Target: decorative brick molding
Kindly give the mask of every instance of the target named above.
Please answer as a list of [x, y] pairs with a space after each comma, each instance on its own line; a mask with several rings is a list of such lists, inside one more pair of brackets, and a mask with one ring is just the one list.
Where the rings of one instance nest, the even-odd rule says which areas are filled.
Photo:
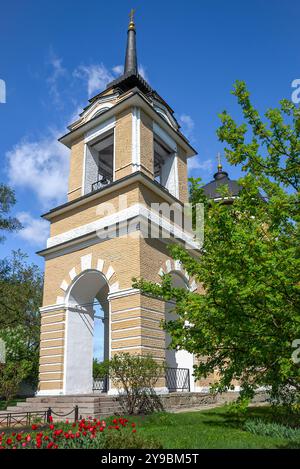
[[[103, 259], [98, 258], [95, 262], [96, 267], [93, 269], [93, 262], [92, 253], [80, 257], [80, 263], [73, 267], [69, 272], [69, 276], [62, 281], [60, 285], [60, 289], [66, 293], [68, 292], [75, 278], [84, 272], [88, 270], [96, 270], [100, 272], [104, 276], [106, 281], [109, 286], [109, 292], [112, 293], [119, 291], [119, 283], [116, 272], [111, 264], [107, 264]], [[65, 300], [65, 296], [57, 296], [56, 304], [63, 304]]]
[[167, 259], [165, 262], [163, 267], [161, 267], [158, 273], [160, 277], [166, 274], [174, 272], [174, 271], [179, 273], [184, 277], [186, 282], [189, 287], [190, 291], [196, 291], [198, 287], [196, 281], [190, 278], [190, 277], [186, 271], [184, 271], [181, 263], [179, 260]]

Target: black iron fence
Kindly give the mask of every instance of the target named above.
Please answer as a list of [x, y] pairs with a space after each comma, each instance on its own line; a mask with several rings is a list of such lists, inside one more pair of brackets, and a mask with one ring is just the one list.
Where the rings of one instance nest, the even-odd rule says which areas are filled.
[[99, 392], [103, 393], [107, 392], [108, 388], [108, 378], [107, 376], [103, 378], [94, 378], [93, 381], [93, 391], [95, 392]]
[[186, 368], [166, 368], [165, 372], [166, 386], [170, 392], [186, 391], [189, 392], [190, 390], [190, 370]]
[[64, 418], [73, 415], [75, 423], [79, 418], [79, 408], [77, 404], [70, 412], [62, 414], [54, 412], [50, 406], [47, 410], [43, 411], [17, 412], [19, 413], [9, 412], [4, 414], [0, 414], [0, 427], [10, 428], [15, 427], [25, 427], [29, 426], [33, 424], [46, 424], [51, 422], [51, 417], [55, 416]]
[[[169, 367], [165, 369], [165, 375], [164, 375], [166, 382], [166, 386], [170, 392], [178, 392], [183, 391], [190, 392], [190, 370], [187, 368], [171, 368]], [[108, 388], [108, 377], [100, 378], [93, 378], [93, 391], [103, 393], [107, 392]]]

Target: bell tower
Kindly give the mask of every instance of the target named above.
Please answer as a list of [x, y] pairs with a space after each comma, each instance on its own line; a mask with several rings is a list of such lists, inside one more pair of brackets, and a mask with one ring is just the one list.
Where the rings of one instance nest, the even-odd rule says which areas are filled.
[[[196, 153], [181, 132], [172, 109], [138, 72], [135, 22], [131, 12], [128, 30], [124, 73], [91, 99], [76, 121], [69, 125], [67, 132], [59, 141], [70, 149], [70, 168], [66, 202], [43, 215], [51, 224], [50, 235], [45, 249], [39, 252], [45, 259], [44, 293], [41, 314], [40, 378], [39, 395], [86, 394], [93, 392], [93, 379], [92, 372], [95, 300], [102, 306], [104, 327], [104, 357], [109, 358], [115, 353], [126, 352], [138, 354], [150, 354], [158, 360], [166, 360], [169, 366], [187, 367], [192, 370], [193, 358], [189, 353], [167, 351], [168, 338], [159, 323], [166, 318], [168, 308], [163, 301], [144, 295], [132, 287], [132, 278], [142, 278], [159, 283], [163, 271], [173, 274], [175, 283], [195, 290], [195, 285], [182, 270], [181, 265], [170, 258], [167, 247], [169, 242], [186, 243], [192, 249], [196, 249], [192, 234], [179, 227], [170, 214], [161, 213], [161, 207], [176, 207], [179, 211], [188, 200], [187, 173], [187, 159]], [[161, 379], [157, 385], [160, 391], [168, 392], [165, 380]]]

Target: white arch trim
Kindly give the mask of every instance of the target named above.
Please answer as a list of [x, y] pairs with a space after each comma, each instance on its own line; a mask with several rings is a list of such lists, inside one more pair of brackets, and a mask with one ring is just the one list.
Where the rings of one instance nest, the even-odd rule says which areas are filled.
[[163, 276], [165, 274], [175, 271], [179, 273], [184, 277], [186, 281], [189, 286], [189, 290], [193, 292], [197, 289], [197, 284], [195, 280], [191, 279], [187, 272], [183, 270], [182, 264], [179, 260], [167, 259], [164, 264], [160, 269], [158, 273], [159, 276]]
[[[84, 271], [92, 269], [93, 261], [92, 253], [80, 257], [80, 266], [75, 266], [70, 270], [67, 278], [63, 279], [60, 285], [60, 289], [64, 292], [64, 296], [57, 296], [56, 303], [60, 305], [64, 304], [66, 299], [66, 292], [69, 291], [74, 279], [84, 272]], [[108, 264], [106, 269], [106, 262], [102, 259], [98, 258], [95, 264], [97, 268], [93, 269], [99, 271], [104, 277], [109, 287], [109, 293], [114, 293], [120, 290], [119, 285], [116, 273], [112, 265]]]

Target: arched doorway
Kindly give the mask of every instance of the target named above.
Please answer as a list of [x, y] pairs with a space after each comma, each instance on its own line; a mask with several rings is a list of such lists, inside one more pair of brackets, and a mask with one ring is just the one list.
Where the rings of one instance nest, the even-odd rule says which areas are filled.
[[104, 339], [103, 346], [103, 359], [109, 358], [109, 339], [110, 335], [109, 326], [109, 303], [108, 298], [109, 286], [105, 277], [100, 271], [90, 269], [83, 272], [74, 279], [66, 294], [66, 326], [64, 376], [64, 394], [87, 394], [92, 393], [93, 387], [93, 375], [94, 337], [96, 329], [95, 328], [95, 316], [97, 321], [100, 315], [103, 319], [103, 335]]
[[[166, 365], [171, 369], [178, 370], [173, 375], [170, 369], [169, 383], [167, 378], [166, 384], [170, 391], [177, 390], [187, 390], [194, 391], [193, 366], [194, 362], [193, 355], [185, 350], [167, 349], [171, 342], [171, 338], [169, 334], [166, 334]], [[176, 288], [184, 288], [189, 289], [189, 284], [187, 279], [181, 271], [174, 270], [169, 272], [172, 278], [172, 286]], [[175, 306], [175, 302], [168, 302], [166, 305], [166, 321], [176, 320], [176, 315], [173, 311]], [[184, 372], [179, 370], [185, 370], [189, 369], [189, 376]]]

